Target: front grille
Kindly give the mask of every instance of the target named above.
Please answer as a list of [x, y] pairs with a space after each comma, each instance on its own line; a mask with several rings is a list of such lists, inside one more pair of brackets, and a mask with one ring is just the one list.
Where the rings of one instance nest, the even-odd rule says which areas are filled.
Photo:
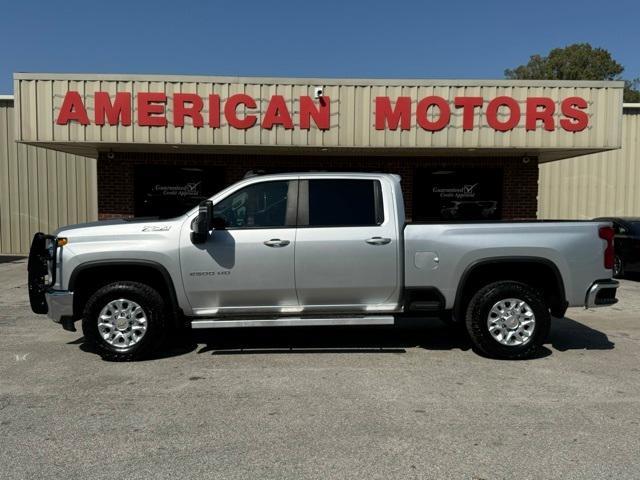
[[[39, 232], [34, 235], [30, 250], [28, 262], [28, 289], [31, 308], [34, 313], [41, 314], [46, 314], [48, 311], [45, 295], [46, 290], [52, 286], [55, 281], [55, 237]], [[51, 244], [52, 250], [48, 249]]]

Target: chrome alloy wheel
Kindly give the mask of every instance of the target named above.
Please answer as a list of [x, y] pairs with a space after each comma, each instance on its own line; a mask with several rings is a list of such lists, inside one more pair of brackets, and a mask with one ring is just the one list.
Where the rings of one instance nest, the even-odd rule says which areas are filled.
[[488, 315], [487, 322], [489, 331], [493, 338], [502, 345], [511, 346], [517, 346], [526, 344], [531, 338], [535, 328], [535, 315], [532, 309], [525, 301], [515, 298], [508, 298], [499, 301], [493, 305]]
[[147, 330], [147, 318], [146, 314], [140, 305], [133, 301], [121, 298], [109, 302], [101, 311], [98, 318], [98, 330], [103, 339], [110, 345], [117, 348], [127, 348], [132, 346], [139, 342], [144, 336]]

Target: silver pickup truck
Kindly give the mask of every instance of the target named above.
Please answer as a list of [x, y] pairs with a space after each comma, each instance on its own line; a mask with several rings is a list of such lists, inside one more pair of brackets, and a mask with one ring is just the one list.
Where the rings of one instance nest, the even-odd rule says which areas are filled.
[[84, 336], [104, 355], [117, 360], [134, 360], [158, 350], [170, 329], [277, 326], [390, 325], [406, 315], [421, 318], [437, 317], [465, 328], [478, 352], [497, 358], [522, 358], [533, 355], [548, 335], [552, 316], [562, 317], [568, 306], [594, 307], [615, 304], [618, 283], [611, 279], [613, 262], [613, 231], [609, 222], [406, 223], [399, 176], [388, 174], [335, 173], [303, 173], [251, 177], [229, 187], [182, 216], [167, 220], [149, 219], [117, 220], [63, 227], [52, 235], [35, 234], [29, 259], [29, 290], [32, 309], [74, 331], [74, 322], [81, 319]]

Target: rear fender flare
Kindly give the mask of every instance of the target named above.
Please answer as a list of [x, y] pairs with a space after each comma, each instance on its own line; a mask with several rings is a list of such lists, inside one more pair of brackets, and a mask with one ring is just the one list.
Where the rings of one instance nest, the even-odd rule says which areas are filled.
[[471, 276], [477, 269], [488, 265], [510, 263], [534, 264], [543, 265], [551, 270], [554, 274], [556, 286], [559, 293], [559, 304], [551, 307], [552, 314], [557, 317], [563, 316], [568, 305], [566, 298], [566, 293], [563, 278], [556, 264], [547, 258], [530, 256], [506, 256], [504, 257], [493, 257], [475, 261], [466, 267], [461, 277], [457, 289], [453, 309], [454, 317], [459, 320], [464, 316], [463, 307], [463, 298], [466, 284]]

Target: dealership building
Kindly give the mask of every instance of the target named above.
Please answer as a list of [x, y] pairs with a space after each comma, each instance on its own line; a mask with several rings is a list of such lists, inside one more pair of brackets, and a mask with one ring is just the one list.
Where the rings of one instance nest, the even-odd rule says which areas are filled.
[[35, 74], [14, 74], [14, 97], [0, 97], [0, 253], [25, 253], [33, 231], [52, 230], [63, 224], [118, 217], [177, 215], [247, 174], [298, 171], [371, 171], [401, 174], [408, 219], [415, 221], [526, 219], [537, 218], [540, 170], [568, 159], [579, 164], [591, 154], [604, 156], [623, 147], [623, 82], [514, 81], [510, 80], [411, 80], [206, 77], [194, 76]]

